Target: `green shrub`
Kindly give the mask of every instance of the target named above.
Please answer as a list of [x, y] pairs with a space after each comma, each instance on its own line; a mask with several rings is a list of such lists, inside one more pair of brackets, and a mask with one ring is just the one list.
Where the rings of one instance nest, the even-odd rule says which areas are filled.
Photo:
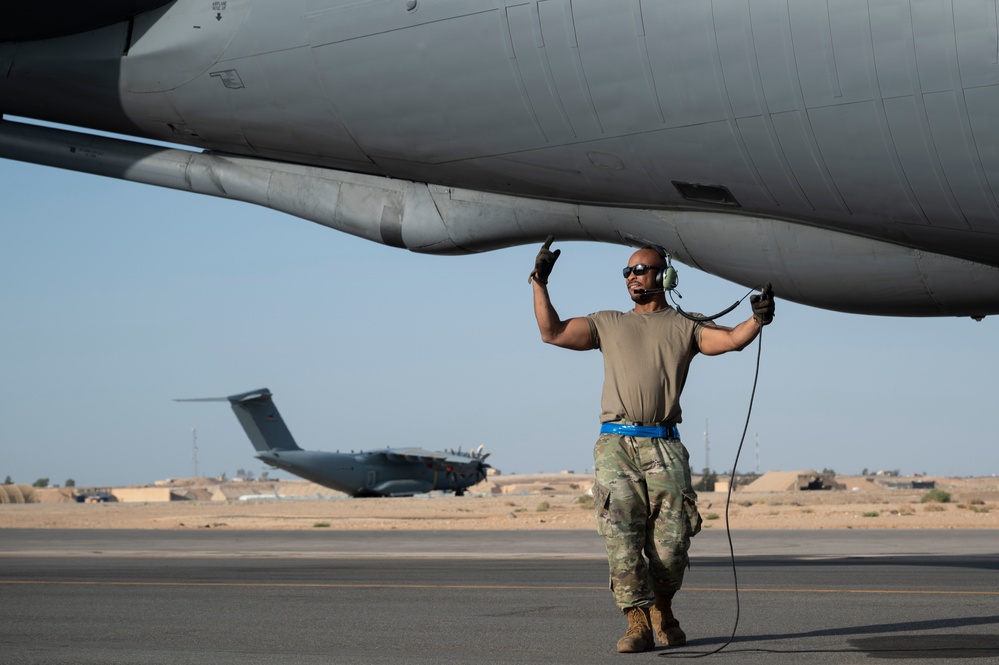
[[932, 489], [925, 494], [920, 498], [921, 503], [949, 503], [951, 500], [951, 495], [943, 490], [937, 489]]

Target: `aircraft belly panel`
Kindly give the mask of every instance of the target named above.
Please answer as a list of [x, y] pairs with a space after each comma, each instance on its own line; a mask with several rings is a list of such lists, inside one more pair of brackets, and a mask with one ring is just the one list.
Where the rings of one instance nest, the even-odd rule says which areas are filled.
[[571, 3], [558, 0], [542, 0], [538, 5], [544, 50], [544, 67], [550, 72], [554, 93], [565, 110], [574, 135], [581, 138], [590, 138], [601, 135], [604, 131], [591, 96], [581, 58], [581, 49], [577, 43]]
[[929, 225], [957, 229], [969, 229], [968, 225], [943, 172], [930, 133], [922, 97], [908, 96], [885, 100], [884, 106], [895, 149], [906, 179]]
[[[974, 140], [964, 104], [964, 95], [956, 95], [950, 91], [923, 95], [930, 131], [939, 160], [948, 183], [966, 218], [975, 226], [974, 220], [988, 219], [995, 220], [999, 215], [995, 197], [989, 188], [977, 152], [970, 143]], [[996, 133], [994, 115], [991, 121], [993, 137]]]
[[766, 191], [776, 205], [792, 214], [808, 214], [813, 211], [813, 207], [799, 184], [796, 176], [792, 171], [780, 146], [773, 122], [769, 116], [742, 117], [738, 121], [738, 130], [764, 185]]
[[[199, 142], [237, 153], [247, 153], [284, 159], [294, 156], [297, 160], [339, 167], [371, 168], [370, 162], [353, 141], [336, 115], [334, 108], [324, 96], [317, 80], [307, 80], [315, 74], [310, 48], [302, 48], [219, 62], [212, 70], [181, 87], [166, 93], [187, 128], [199, 138]], [[138, 95], [134, 101], [141, 105], [147, 95]]]
[[[821, 0], [807, 4], [789, 3], [787, 7], [788, 23], [782, 26], [781, 39], [786, 49], [788, 40], [793, 42], [792, 56], [796, 73], [794, 85], [799, 86], [802, 103], [808, 107], [855, 100], [851, 97], [857, 93], [850, 87], [851, 78], [848, 71], [839, 73], [848, 66], [839, 56], [844, 53], [845, 46], [840, 40], [840, 34], [854, 32], [851, 26], [858, 20], [867, 22], [868, 18], [865, 9], [858, 18], [857, 4], [832, 0]], [[766, 43], [765, 33], [771, 18], [759, 15], [754, 6], [753, 17], [753, 27], [758, 49]], [[869, 86], [865, 86], [863, 98], [869, 98]], [[830, 4], [835, 4], [836, 12], [830, 11]], [[844, 86], [843, 78], [849, 79]]]
[[754, 55], [759, 67], [762, 88], [767, 111], [771, 113], [783, 113], [801, 110], [803, 104], [799, 102], [800, 93], [797, 73], [795, 69], [793, 47], [787, 10], [787, 6], [781, 3], [762, 3], [756, 2], [751, 4], [751, 15], [754, 46]]
[[718, 13], [715, 19], [716, 39], [719, 61], [725, 86], [726, 99], [734, 118], [740, 118], [760, 116], [765, 110], [764, 95], [758, 64], [753, 56], [754, 50], [750, 11], [748, 4], [744, 6], [733, 6], [727, 11]]
[[[976, 309], [980, 315], [999, 306], [999, 269], [973, 264], [939, 255], [787, 222], [701, 213], [661, 212], [663, 222], [674, 226], [686, 254], [682, 259], [708, 272], [747, 286], [756, 284], [762, 275], [780, 275], [780, 290], [789, 299], [801, 302], [825, 302], [828, 309], [883, 315], [909, 316], [936, 310], [939, 315], [972, 315]], [[858, 266], [876, 267], [874, 274]]]
[[911, 191], [899, 172], [890, 135], [879, 121], [880, 112], [873, 103], [864, 102], [810, 109], [808, 116], [822, 159], [838, 191], [842, 193], [847, 207], [856, 215], [882, 216], [893, 221], [906, 222], [924, 222], [920, 210], [912, 205]]
[[[994, 201], [999, 189], [999, 146], [995, 140], [998, 132], [997, 123], [999, 116], [999, 84], [965, 91], [965, 97], [973, 138], [973, 154], [980, 162], [988, 188], [987, 195], [990, 202]], [[971, 227], [977, 230], [995, 233], [999, 228], [999, 216], [992, 214], [987, 214], [971, 218]]]
[[576, 133], [571, 123], [564, 104], [558, 94], [545, 47], [537, 4], [532, 3], [509, 7], [506, 11], [507, 27], [523, 95], [528, 103], [540, 133], [546, 142], [558, 143], [568, 141], [576, 137]]
[[[255, 146], [279, 150], [285, 147], [270, 140], [269, 135], [276, 123], [287, 129], [298, 154], [329, 157], [356, 162], [371, 162], [349, 134], [337, 115], [333, 101], [327, 97], [315, 72], [315, 65], [310, 47], [259, 56], [255, 61], [269, 90], [267, 115], [255, 130], [246, 133]], [[303, 77], [307, 77], [307, 85], [302, 86]]]
[[[657, 30], [663, 27], [651, 21], [646, 26], [638, 3], [631, 3], [631, 9], [622, 11], [620, 6], [605, 2], [596, 4], [591, 11], [575, 13], [573, 22], [582, 71], [601, 129], [612, 134], [628, 134], [661, 126], [666, 122], [658, 95], [659, 84], [654, 73], [667, 65], [659, 60], [653, 68], [653, 57], [648, 42], [658, 42], [662, 37], [655, 32], [647, 35], [646, 30]], [[685, 15], [691, 30], [696, 30], [695, 39], [715, 53], [710, 59], [700, 62], [697, 73], [699, 79], [696, 90], [702, 103], [711, 106], [708, 118], [726, 112], [721, 92], [722, 82], [714, 34], [702, 17], [706, 5], [701, 2], [702, 8]], [[670, 59], [675, 59], [679, 53], [673, 49]]]
[[966, 2], [954, 1], [953, 6], [953, 18], [957, 37], [956, 41], [957, 59], [962, 83], [967, 88], [973, 88], [999, 85], [999, 18], [997, 14], [999, 7], [995, 2]]
[[701, 183], [725, 183], [743, 206], [753, 207], [772, 203], [769, 195], [759, 188], [755, 179], [755, 168], [745, 160], [734, 127], [727, 121], [672, 128], [629, 138], [630, 149], [639, 155], [653, 180], [672, 191], [666, 200], [677, 204], [684, 203], [671, 181]]
[[660, 106], [668, 126], [680, 126], [721, 120], [726, 118], [720, 81], [716, 80], [716, 50], [709, 33], [712, 23], [712, 4], [698, 0], [674, 0], [670, 2], [642, 3], [642, 18], [651, 69]]
[[839, 214], [850, 212], [831, 179], [822, 161], [810, 127], [797, 112], [770, 114], [781, 150], [803, 192], [815, 210]]
[[[403, 34], [389, 33], [314, 48], [314, 53], [320, 76], [342, 120], [363, 150], [375, 160], [379, 157], [397, 157], [423, 162], [449, 161], [477, 154], [494, 154], [540, 143], [543, 139], [518, 85], [514, 65], [508, 57], [497, 11], [493, 11], [407, 28]], [[372, 79], [380, 82], [377, 87], [369, 84]]]
[[[892, 7], [892, 0], [888, 2], [864, 0], [826, 0], [826, 11], [814, 11], [812, 6], [796, 4], [795, 9], [788, 6], [795, 72], [795, 83], [803, 108], [870, 101], [879, 95], [877, 88], [878, 82], [874, 72], [875, 61], [872, 51], [872, 24], [878, 17], [872, 14], [872, 5]], [[818, 38], [818, 42], [810, 42], [811, 38]], [[812, 30], [806, 27], [810, 22]]]
[[892, 99], [911, 96], [917, 94], [919, 90], [918, 71], [909, 2], [872, 3], [871, 16], [872, 48], [878, 86], [886, 103]]
[[919, 89], [924, 93], [951, 91], [960, 88], [959, 67], [954, 46], [956, 37], [953, 24], [954, 6], [963, 0], [952, 0], [952, 2], [923, 2], [911, 3], [911, 22], [914, 39], [919, 79]]

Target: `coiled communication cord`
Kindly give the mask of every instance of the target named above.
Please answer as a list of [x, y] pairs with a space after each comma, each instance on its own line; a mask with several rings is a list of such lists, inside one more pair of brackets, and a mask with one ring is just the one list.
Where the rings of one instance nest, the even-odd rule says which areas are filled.
[[682, 299], [682, 295], [672, 290], [668, 291], [670, 299], [678, 313], [689, 320], [697, 322], [706, 322], [723, 316], [731, 312], [737, 307], [754, 291], [761, 289], [756, 288], [751, 290], [745, 295], [734, 303], [729, 307], [719, 313], [709, 316], [703, 316], [690, 314], [683, 310], [676, 301], [674, 294]]
[[[753, 384], [743, 431], [740, 440], [732, 467], [725, 507], [726, 533], [730, 554], [735, 595], [735, 603], [736, 615], [731, 635], [726, 642], [712, 651], [702, 652], [666, 653], [668, 657], [683, 658], [699, 658], [719, 653], [732, 643], [737, 632], [740, 615], [740, 602], [737, 570], [730, 528], [729, 511], [732, 493], [736, 479], [736, 469], [741, 455], [751, 416], [758, 382], [761, 361], [763, 330], [762, 325], [758, 337], [756, 364]], [[693, 317], [683, 312], [677, 306], [677, 311], [691, 320], [699, 320], [704, 321], [719, 317], [729, 312], [743, 300], [745, 296], [731, 307], [723, 312], [712, 317]]]

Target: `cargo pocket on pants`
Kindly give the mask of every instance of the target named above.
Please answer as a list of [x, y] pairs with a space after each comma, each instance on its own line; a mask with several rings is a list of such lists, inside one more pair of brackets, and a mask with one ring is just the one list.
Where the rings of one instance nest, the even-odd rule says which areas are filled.
[[598, 483], [594, 483], [592, 490], [594, 501], [594, 511], [597, 529], [600, 535], [606, 535], [609, 524], [609, 511], [610, 491], [606, 488]]
[[684, 492], [683, 499], [683, 507], [684, 519], [686, 524], [688, 537], [691, 537], [700, 532], [702, 525], [702, 519], [697, 508], [695, 499]]

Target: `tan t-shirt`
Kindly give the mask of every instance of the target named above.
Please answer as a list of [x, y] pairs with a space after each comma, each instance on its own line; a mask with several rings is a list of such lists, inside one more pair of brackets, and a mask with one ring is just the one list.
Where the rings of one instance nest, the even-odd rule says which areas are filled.
[[601, 404], [601, 422], [623, 420], [640, 423], [681, 423], [681, 410], [679, 401], [690, 363], [697, 352], [704, 323], [691, 321], [670, 308], [647, 313], [602, 311], [587, 316], [593, 341], [603, 354], [605, 374]]

